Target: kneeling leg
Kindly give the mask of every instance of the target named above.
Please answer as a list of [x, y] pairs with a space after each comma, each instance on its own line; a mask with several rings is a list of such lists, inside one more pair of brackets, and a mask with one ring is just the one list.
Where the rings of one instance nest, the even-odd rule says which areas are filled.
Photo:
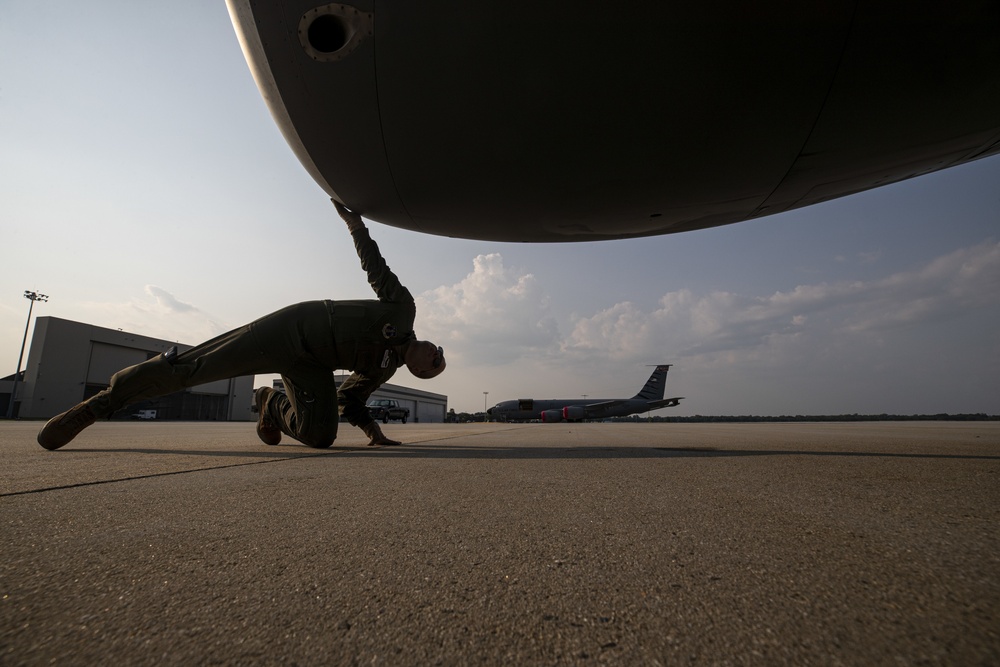
[[307, 369], [296, 369], [294, 377], [282, 375], [286, 394], [274, 393], [265, 407], [273, 423], [284, 433], [313, 448], [329, 448], [336, 438], [339, 420], [336, 387], [333, 374], [329, 369], [311, 367]]

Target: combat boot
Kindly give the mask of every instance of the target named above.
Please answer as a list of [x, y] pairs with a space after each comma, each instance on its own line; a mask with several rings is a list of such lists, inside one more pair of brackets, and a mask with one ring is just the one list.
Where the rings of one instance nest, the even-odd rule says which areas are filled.
[[276, 427], [270, 419], [267, 413], [266, 407], [269, 397], [276, 390], [266, 387], [261, 387], [254, 390], [254, 401], [259, 415], [256, 428], [257, 435], [264, 444], [271, 446], [279, 444], [282, 437], [282, 433], [280, 429]]
[[37, 440], [42, 447], [49, 450], [55, 450], [67, 444], [83, 430], [96, 422], [96, 415], [88, 404], [83, 402], [49, 420], [38, 433]]

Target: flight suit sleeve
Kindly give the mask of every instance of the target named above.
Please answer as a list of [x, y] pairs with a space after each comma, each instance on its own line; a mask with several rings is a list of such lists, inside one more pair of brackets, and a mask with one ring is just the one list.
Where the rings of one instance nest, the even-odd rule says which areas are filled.
[[341, 420], [346, 420], [354, 426], [362, 428], [374, 422], [366, 404], [369, 397], [375, 390], [391, 378], [396, 369], [392, 368], [377, 374], [371, 375], [359, 372], [353, 372], [350, 377], [343, 382], [338, 391], [338, 401]]
[[352, 232], [352, 236], [363, 270], [367, 273], [368, 280], [380, 301], [403, 303], [414, 303], [413, 298], [407, 288], [403, 286], [396, 275], [391, 271], [383, 258], [375, 241], [371, 238], [367, 228], [362, 227]]

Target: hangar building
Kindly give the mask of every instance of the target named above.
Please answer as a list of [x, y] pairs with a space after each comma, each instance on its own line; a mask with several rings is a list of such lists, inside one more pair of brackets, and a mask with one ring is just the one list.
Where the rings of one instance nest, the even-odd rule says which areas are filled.
[[[147, 360], [176, 345], [179, 351], [185, 351], [193, 346], [54, 317], [38, 317], [35, 323], [26, 365], [16, 393], [15, 417], [48, 419], [108, 387], [109, 378], [118, 370]], [[251, 413], [253, 377], [248, 376], [201, 385], [162, 397], [140, 402], [116, 413], [115, 418], [126, 418], [143, 410], [156, 410], [156, 419], [209, 420], [239, 421], [256, 419]], [[0, 396], [0, 403], [9, 404], [10, 387], [4, 386], [6, 396]]]

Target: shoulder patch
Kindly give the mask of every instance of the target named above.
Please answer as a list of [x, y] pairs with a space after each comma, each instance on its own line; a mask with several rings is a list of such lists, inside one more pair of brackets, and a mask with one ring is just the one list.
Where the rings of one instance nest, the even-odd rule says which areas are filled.
[[391, 339], [396, 337], [397, 331], [396, 326], [390, 323], [386, 323], [382, 328], [382, 334], [385, 339]]

